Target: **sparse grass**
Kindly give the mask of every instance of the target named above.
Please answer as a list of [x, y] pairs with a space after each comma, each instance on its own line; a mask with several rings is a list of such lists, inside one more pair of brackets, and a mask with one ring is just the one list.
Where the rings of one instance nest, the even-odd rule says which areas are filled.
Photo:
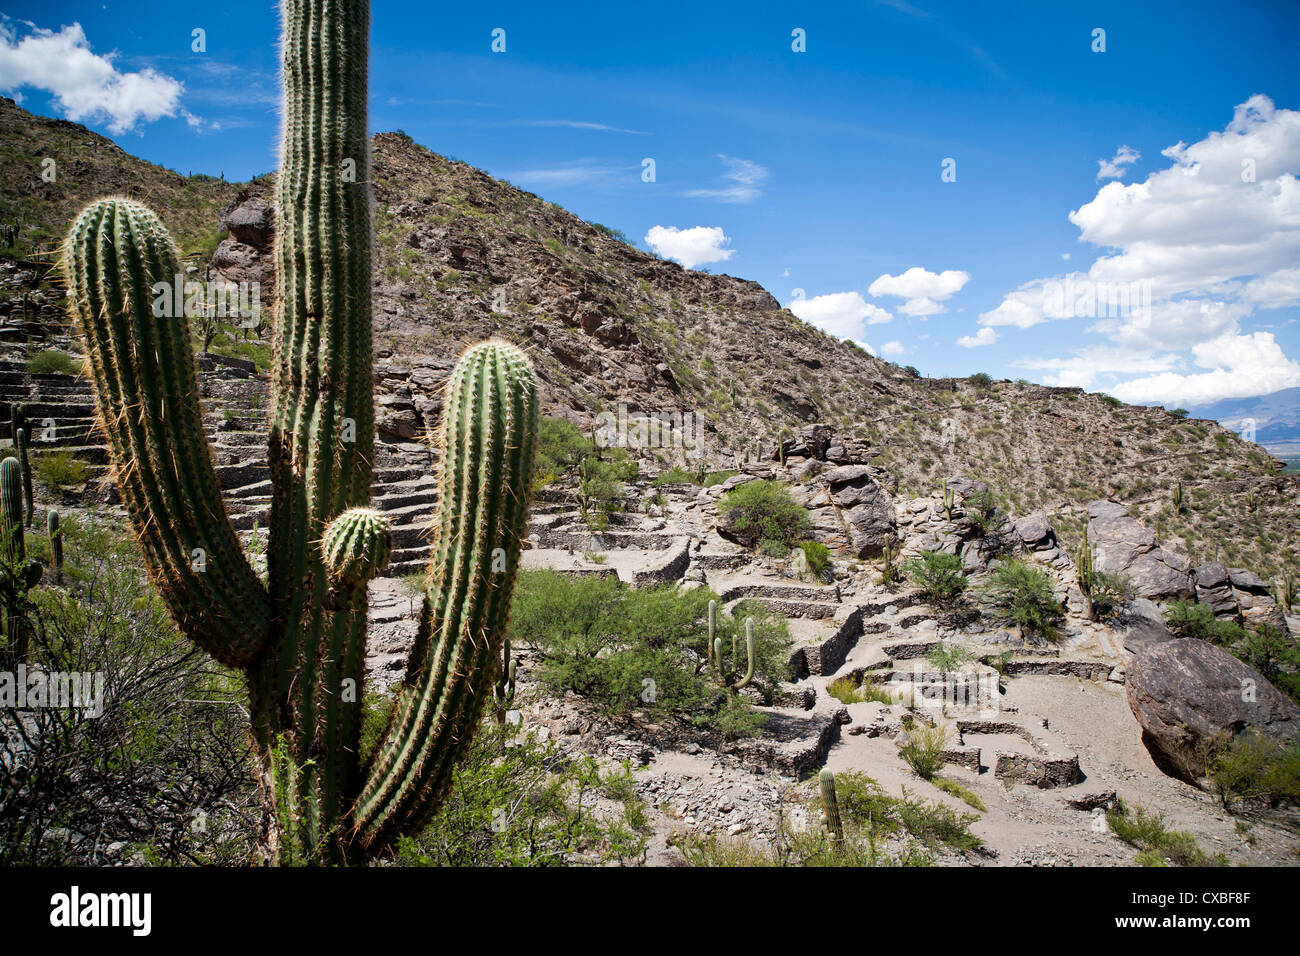
[[940, 644], [930, 650], [927, 654], [927, 661], [945, 677], [950, 673], [959, 670], [976, 659], [975, 655], [969, 650], [961, 645], [949, 644]]
[[1121, 800], [1117, 800], [1115, 808], [1107, 813], [1108, 825], [1118, 838], [1139, 850], [1135, 862], [1144, 866], [1164, 866], [1168, 860], [1178, 867], [1228, 866], [1227, 857], [1222, 852], [1210, 856], [1201, 849], [1192, 835], [1184, 831], [1172, 831], [1167, 828], [1163, 814], [1136, 804], [1130, 808]]
[[898, 702], [889, 692], [875, 680], [867, 679], [857, 682], [846, 675], [833, 681], [827, 686], [827, 692], [836, 699], [845, 704], [872, 702], [889, 705]]
[[979, 796], [967, 787], [956, 781], [946, 778], [935, 776], [929, 781], [935, 786], [944, 792], [960, 799], [973, 808], [981, 812], [987, 812], [987, 807]]

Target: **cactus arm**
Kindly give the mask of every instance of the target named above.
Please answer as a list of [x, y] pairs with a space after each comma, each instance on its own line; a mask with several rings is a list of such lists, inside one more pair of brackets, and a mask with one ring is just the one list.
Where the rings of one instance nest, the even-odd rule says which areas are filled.
[[61, 584], [63, 573], [63, 538], [60, 527], [60, 516], [58, 510], [50, 510], [47, 514], [47, 529], [50, 542], [52, 562], [56, 583]]
[[15, 442], [21, 469], [21, 475], [27, 527], [31, 527], [34, 517], [34, 503], [33, 486], [29, 455], [28, 440], [26, 428], [18, 428], [15, 434]]
[[451, 770], [473, 734], [497, 671], [524, 532], [535, 450], [537, 398], [532, 368], [520, 351], [496, 342], [468, 349], [451, 375], [440, 438], [443, 450], [435, 547], [419, 628], [388, 732], [367, 772], [366, 784], [356, 807], [356, 839], [370, 852], [386, 847], [397, 833], [419, 825], [439, 802], [451, 781]]
[[745, 640], [747, 655], [747, 668], [746, 672], [739, 682], [733, 685], [736, 691], [749, 685], [753, 679], [755, 668], [755, 648], [754, 625], [752, 617], [747, 617], [745, 621]]
[[85, 331], [99, 412], [128, 514], [144, 551], [148, 568], [182, 631], [221, 662], [234, 666], [247, 665], [265, 641], [269, 616], [265, 589], [248, 563], [228, 521], [203, 429], [189, 331], [184, 316], [154, 316], [152, 286], [161, 281], [170, 287], [181, 270], [176, 250], [162, 225], [148, 209], [128, 200], [109, 198], [91, 204], [79, 215], [64, 246], [63, 267], [71, 293], [72, 309]]

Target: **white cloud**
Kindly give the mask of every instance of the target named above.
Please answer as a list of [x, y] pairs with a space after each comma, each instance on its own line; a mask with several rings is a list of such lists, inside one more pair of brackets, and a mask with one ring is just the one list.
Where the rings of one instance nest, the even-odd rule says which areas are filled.
[[[1180, 142], [1162, 151], [1171, 164], [1134, 183], [1109, 182], [1099, 188], [1094, 198], [1068, 214], [1084, 240], [1108, 251], [1085, 272], [1033, 280], [1006, 294], [998, 307], [979, 315], [980, 325], [1026, 328], [1053, 319], [1084, 318], [1087, 333], [1105, 336], [1116, 350], [1128, 352], [1141, 369], [1119, 361], [1087, 371], [1099, 353], [1090, 348], [1060, 360], [1061, 375], [1081, 385], [1101, 371], [1139, 376], [1108, 384], [1108, 390], [1127, 400], [1194, 404], [1224, 397], [1254, 395], [1294, 384], [1295, 365], [1267, 333], [1246, 334], [1241, 326], [1259, 310], [1300, 305], [1300, 111], [1277, 108], [1267, 96], [1256, 95], [1236, 107], [1227, 126], [1190, 145]], [[1104, 305], [1129, 290], [1141, 291], [1142, 308], [1108, 310]], [[1214, 355], [1233, 356], [1235, 364], [1207, 365]], [[1066, 296], [1063, 309], [1059, 292], [1063, 285], [1088, 294]]]
[[1089, 388], [1093, 388], [1099, 375], [1112, 378], [1117, 374], [1136, 374], [1162, 372], [1174, 368], [1178, 360], [1174, 353], [1135, 352], [1129, 349], [1104, 346], [1092, 346], [1080, 350], [1070, 357], [1059, 358], [1022, 359], [1012, 364], [1029, 369], [1054, 371], [1056, 374], [1043, 377], [1043, 384]]
[[873, 281], [867, 290], [874, 298], [886, 295], [899, 297], [908, 300], [897, 310], [904, 314], [921, 317], [942, 313], [946, 309], [940, 304], [962, 288], [969, 280], [969, 274], [964, 271], [948, 270], [941, 273], [932, 273], [921, 267], [913, 267], [898, 276], [883, 274]]
[[644, 240], [651, 249], [666, 258], [676, 260], [688, 269], [707, 263], [729, 260], [735, 251], [724, 247], [731, 242], [721, 227], [710, 227], [698, 226], [686, 229], [656, 225], [647, 232]]
[[692, 198], [710, 198], [732, 203], [751, 203], [762, 195], [761, 187], [769, 174], [766, 167], [749, 160], [719, 154], [718, 157], [728, 169], [721, 177], [728, 184], [720, 188], [706, 189], [695, 189], [687, 191], [682, 195]]
[[889, 323], [893, 317], [890, 313], [876, 305], [866, 302], [857, 291], [824, 294], [810, 299], [800, 298], [791, 302], [789, 308], [797, 317], [839, 338], [856, 339], [862, 335], [865, 326]]
[[148, 68], [134, 72], [121, 72], [112, 64], [113, 54], [99, 55], [92, 52], [80, 23], [62, 27], [59, 32], [37, 28], [20, 40], [10, 23], [0, 23], [0, 90], [16, 92], [20, 87], [31, 87], [51, 93], [64, 115], [74, 121], [104, 121], [110, 133], [119, 134], [133, 130], [140, 123], [184, 114], [193, 126], [201, 121], [184, 113], [180, 105], [183, 84], [176, 79]]
[[1114, 158], [1109, 160], [1104, 159], [1098, 160], [1099, 170], [1097, 174], [1097, 180], [1122, 178], [1127, 171], [1124, 167], [1133, 163], [1140, 159], [1140, 152], [1126, 145], [1121, 145]]
[[956, 341], [956, 345], [966, 348], [970, 348], [991, 345], [997, 342], [999, 337], [997, 332], [993, 328], [983, 327], [977, 331], [976, 335], [959, 337]]
[[1192, 349], [1195, 365], [1209, 371], [1184, 374], [1169, 372], [1132, 380], [1113, 386], [1114, 395], [1132, 403], [1155, 402], [1196, 405], [1211, 403], [1222, 399], [1259, 395], [1285, 388], [1300, 386], [1300, 363], [1286, 358], [1271, 332], [1256, 332], [1252, 334], [1231, 334], [1199, 344]]
[[906, 350], [900, 341], [891, 341], [883, 344], [880, 349], [880, 354], [887, 356], [896, 356], [905, 354]]
[[857, 345], [873, 357], [877, 354], [875, 349], [865, 340], [855, 340], [855, 344]]

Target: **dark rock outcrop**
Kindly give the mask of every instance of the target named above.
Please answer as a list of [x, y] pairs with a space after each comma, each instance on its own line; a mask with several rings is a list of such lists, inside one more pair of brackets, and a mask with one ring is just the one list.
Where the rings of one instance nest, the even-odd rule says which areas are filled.
[[1126, 689], [1129, 705], [1142, 728], [1143, 740], [1156, 763], [1164, 772], [1194, 783], [1204, 776], [1214, 743], [1223, 737], [1250, 730], [1283, 743], [1300, 741], [1300, 707], [1279, 692], [1263, 675], [1217, 647], [1194, 638], [1163, 642], [1139, 654], [1126, 667]]
[[1159, 546], [1155, 534], [1127, 514], [1123, 505], [1106, 501], [1094, 501], [1089, 506], [1089, 540], [1095, 545], [1095, 562], [1098, 570], [1128, 576], [1138, 596], [1155, 599], [1192, 598], [1194, 594], [1190, 564], [1186, 556]]

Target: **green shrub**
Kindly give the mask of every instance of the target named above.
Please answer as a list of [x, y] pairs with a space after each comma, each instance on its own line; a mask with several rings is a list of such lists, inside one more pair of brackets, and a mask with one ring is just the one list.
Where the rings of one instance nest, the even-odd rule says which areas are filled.
[[[486, 721], [470, 742], [466, 755], [457, 765], [450, 793], [428, 826], [416, 838], [404, 837], [397, 844], [396, 861], [399, 865], [468, 867], [597, 865], [643, 861], [648, 839], [644, 811], [627, 767], [605, 770], [591, 757], [574, 758], [552, 740], [541, 742], [513, 727]], [[594, 804], [599, 794], [622, 804], [615, 813], [599, 811]]]
[[1181, 408], [1167, 409], [1169, 415], [1179, 419], [1185, 419], [1189, 413], [1187, 409]]
[[950, 673], [957, 670], [976, 659], [974, 654], [969, 650], [961, 645], [946, 644], [941, 643], [928, 651], [926, 656], [928, 663], [946, 677]]
[[798, 543], [803, 554], [808, 571], [816, 578], [821, 578], [829, 571], [831, 564], [830, 551], [824, 544], [814, 541], [806, 540]]
[[827, 691], [831, 696], [845, 704], [864, 702], [872, 702], [884, 704], [892, 704], [897, 702], [894, 696], [881, 684], [871, 678], [855, 681], [852, 677], [844, 676], [833, 681], [827, 686]]
[[1184, 831], [1171, 831], [1167, 829], [1163, 814], [1135, 805], [1131, 810], [1122, 800], [1117, 800], [1114, 808], [1107, 813], [1107, 820], [1111, 830], [1120, 839], [1141, 851], [1136, 861], [1143, 865], [1163, 865], [1166, 859], [1178, 866], [1225, 866], [1228, 862], [1223, 854], [1208, 855], [1201, 849], [1192, 835]]
[[931, 726], [918, 720], [913, 722], [911, 727], [905, 731], [905, 741], [900, 750], [900, 754], [918, 776], [929, 781], [943, 766], [945, 762], [943, 755], [948, 743], [948, 732], [946, 727], [942, 725]]
[[739, 486], [726, 494], [718, 505], [718, 513], [726, 522], [731, 533], [746, 545], [776, 556], [786, 556], [793, 544], [807, 533], [811, 526], [811, 520], [806, 509], [795, 502], [786, 486], [776, 481], [754, 480]]
[[980, 372], [970, 376], [968, 380], [972, 385], [981, 388], [988, 388], [992, 383], [992, 378], [986, 373]]
[[701, 485], [706, 488], [720, 484], [739, 472], [732, 470], [722, 470], [708, 473]]
[[1055, 623], [1062, 617], [1062, 609], [1053, 592], [1050, 580], [1045, 573], [1021, 559], [1004, 561], [993, 570], [991, 583], [982, 591], [995, 616], [1016, 625], [1020, 629], [1050, 638], [1056, 635]]
[[67, 353], [57, 350], [45, 350], [36, 353], [28, 358], [26, 365], [28, 372], [35, 375], [46, 375], [53, 374], [76, 375], [81, 371], [81, 365]]
[[629, 456], [626, 449], [614, 449], [605, 457], [588, 456], [579, 463], [578, 501], [584, 519], [592, 529], [604, 529], [608, 524], [609, 516], [621, 510], [625, 504], [627, 493], [624, 483], [635, 479], [639, 471], [639, 463]]
[[1121, 400], [1115, 397], [1105, 393], [1097, 393], [1097, 397], [1106, 404], [1114, 408], [1122, 407], [1125, 403]]
[[929, 781], [939, 789], [961, 800], [980, 812], [987, 812], [987, 807], [978, 795], [962, 784], [956, 781], [935, 776]]
[[546, 417], [540, 421], [537, 440], [536, 485], [541, 487], [569, 474], [595, 449], [594, 443], [569, 420], [559, 417]]
[[[732, 700], [717, 686], [705, 663], [707, 603], [718, 598], [705, 587], [681, 593], [672, 585], [648, 589], [630, 589], [617, 580], [585, 575], [568, 576], [551, 570], [521, 571], [513, 602], [510, 634], [515, 646], [531, 646], [537, 662], [537, 679], [544, 689], [557, 696], [569, 690], [581, 695], [606, 713], [626, 717], [639, 710], [653, 720], [679, 716], [727, 736], [757, 733], [762, 715], [748, 716], [749, 705], [743, 697]], [[756, 601], [741, 601], [730, 615], [718, 615], [716, 634], [729, 654], [733, 645], [743, 657], [743, 620], [754, 618], [755, 650], [754, 689], [770, 701], [780, 681], [789, 679], [789, 634], [786, 620]]]
[[679, 467], [674, 467], [664, 471], [653, 480], [654, 487], [661, 487], [671, 485], [694, 485], [699, 484], [698, 475]]
[[1273, 806], [1283, 801], [1300, 801], [1300, 744], [1283, 745], [1273, 739], [1254, 733], [1243, 733], [1219, 749], [1212, 761], [1209, 770], [1211, 782], [1225, 809], [1231, 810], [1233, 805], [1263, 800]]
[[950, 601], [962, 593], [967, 585], [962, 569], [962, 564], [959, 556], [936, 550], [926, 550], [918, 557], [910, 560], [903, 565], [903, 572], [927, 597], [943, 602]]
[[60, 451], [45, 453], [38, 456], [33, 466], [36, 475], [43, 484], [50, 488], [57, 488], [82, 484], [87, 480], [89, 472], [87, 463], [77, 458], [70, 452]]
[[1164, 613], [1165, 622], [1176, 637], [1198, 639], [1221, 645], [1233, 644], [1245, 636], [1244, 630], [1234, 622], [1217, 620], [1211, 607], [1207, 604], [1178, 599], [1170, 602], [1166, 607]]
[[982, 536], [986, 536], [997, 527], [1000, 522], [997, 499], [991, 489], [984, 487], [976, 490], [962, 498], [962, 508], [967, 518]]

